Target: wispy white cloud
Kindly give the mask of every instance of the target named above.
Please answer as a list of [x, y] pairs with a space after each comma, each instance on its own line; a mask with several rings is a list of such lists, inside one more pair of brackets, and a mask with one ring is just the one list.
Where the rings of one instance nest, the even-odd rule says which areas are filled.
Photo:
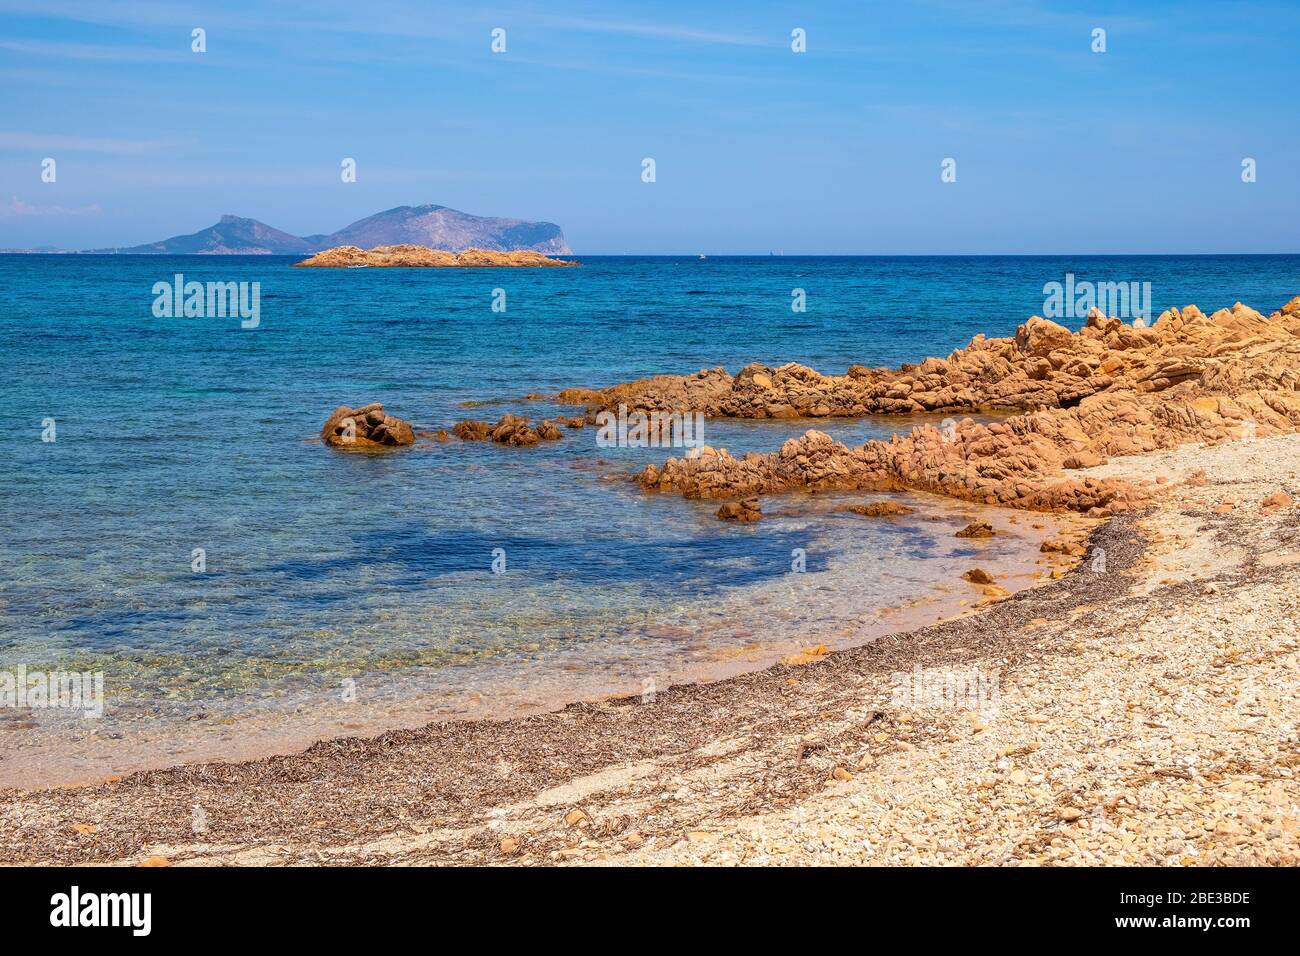
[[711, 82], [716, 81], [754, 84], [768, 82], [782, 82], [780, 77], [756, 75], [742, 75], [735, 72], [717, 72], [713, 73], [617, 65], [619, 64], [589, 62], [574, 59], [540, 58], [515, 55], [510, 63], [553, 70], [587, 72], [619, 76], [635, 76], [652, 78], [686, 80], [698, 82]]
[[0, 40], [0, 49], [43, 58], [54, 58], [108, 62], [177, 62], [188, 61], [193, 57], [188, 47], [183, 51], [158, 48], [42, 41], [36, 40]]
[[88, 137], [13, 131], [0, 131], [0, 149], [15, 149], [102, 153], [116, 155], [136, 155], [154, 153], [190, 144], [190, 141], [177, 139], [139, 140]]
[[1113, 30], [1137, 31], [1159, 28], [1159, 20], [1150, 16], [1131, 16], [1124, 14], [1099, 13], [1075, 9], [1073, 5], [1066, 5], [1066, 9], [1033, 0], [983, 0], [978, 5], [960, 0], [920, 0], [920, 6], [936, 9], [946, 20], [961, 21], [976, 21], [994, 30], [1021, 29], [1055, 31], [1076, 29], [1100, 25]]
[[24, 217], [56, 217], [98, 215], [103, 211], [98, 203], [76, 207], [33, 205], [13, 196], [7, 204], [0, 205], [0, 219]]
[[[139, 188], [151, 190], [174, 189], [189, 190], [224, 187], [249, 188], [271, 187], [281, 190], [299, 190], [308, 191], [337, 187], [339, 181], [338, 164], [332, 161], [327, 163], [307, 162], [295, 165], [281, 164], [270, 166], [251, 164], [210, 165], [198, 166], [187, 164], [177, 166], [148, 163], [109, 167], [88, 166], [83, 171], [102, 188]], [[367, 163], [362, 169], [366, 185], [389, 184], [426, 185], [432, 182], [510, 180], [519, 178], [514, 171], [499, 172], [480, 169], [443, 169], [390, 167]]]
[[679, 25], [630, 21], [616, 21], [569, 17], [555, 17], [545, 16], [538, 20], [558, 27], [593, 32], [661, 39], [671, 39], [710, 44], [750, 46], [768, 46], [783, 45], [789, 40], [785, 37], [764, 37], [741, 33], [704, 30]]
[[468, 14], [448, 9], [432, 16], [425, 10], [378, 0], [359, 5], [352, 0], [283, 0], [275, 5], [230, 3], [226, 5], [157, 2], [106, 3], [101, 0], [0, 0], [0, 15], [5, 13], [154, 32], [181, 33], [187, 46], [190, 27], [204, 27], [211, 34], [239, 35], [263, 40], [269, 32], [283, 31], [293, 38], [310, 32], [360, 34], [411, 38], [453, 38], [458, 35], [454, 24], [467, 22]]
[[105, 25], [130, 25], [155, 28], [160, 26], [189, 24], [196, 26], [205, 25], [198, 9], [188, 9], [185, 4], [173, 2], [144, 2], [138, 0], [128, 3], [107, 3], [102, 0], [0, 0], [0, 13], [17, 16], [63, 19], [78, 22]]
[[[151, 29], [188, 25], [209, 27], [217, 25], [224, 31], [256, 34], [272, 27], [302, 32], [340, 32], [409, 37], [457, 39], [483, 22], [479, 12], [468, 9], [443, 9], [433, 15], [421, 5], [382, 0], [358, 4], [351, 0], [284, 0], [276, 6], [227, 9], [206, 5], [140, 0], [130, 3], [105, 3], [100, 0], [0, 0], [0, 13], [59, 18], [80, 22]], [[530, 23], [581, 31], [712, 44], [755, 46], [782, 45], [789, 39], [665, 23], [535, 13], [529, 3], [517, 8], [499, 8], [494, 14], [504, 26]]]

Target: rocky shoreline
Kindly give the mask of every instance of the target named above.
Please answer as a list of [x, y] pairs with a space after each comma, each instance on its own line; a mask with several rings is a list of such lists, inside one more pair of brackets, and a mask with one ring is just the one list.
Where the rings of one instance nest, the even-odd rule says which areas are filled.
[[[1269, 347], [1295, 345], [1300, 309], [1300, 295], [1267, 317], [1240, 302], [1207, 316], [1195, 305], [1162, 313], [1150, 328], [1128, 324], [1093, 309], [1079, 333], [1037, 316], [1030, 317], [1012, 337], [988, 338], [981, 334], [945, 359], [933, 357], [892, 369], [852, 365], [844, 376], [826, 375], [794, 362], [774, 369], [754, 362], [734, 376], [719, 367], [688, 375], [660, 375], [602, 389], [570, 388], [558, 394], [562, 404], [584, 405], [590, 410], [614, 410], [621, 404], [639, 411], [700, 411], [710, 416], [755, 419], [858, 417], [870, 414], [947, 413], [1075, 407], [1086, 397], [1106, 393], [1158, 394], [1236, 358], [1249, 362]], [[1208, 384], [1226, 380], [1222, 373]]]
[[506, 252], [472, 248], [457, 252], [442, 250], [411, 244], [375, 246], [368, 250], [348, 245], [327, 249], [293, 265], [297, 267], [336, 268], [368, 267], [383, 268], [457, 268], [538, 267], [564, 267], [581, 265], [577, 261], [556, 259], [532, 250], [518, 250]]
[[1267, 317], [1240, 303], [1207, 316], [1195, 306], [1163, 313], [1151, 328], [1135, 327], [1093, 311], [1078, 334], [1035, 315], [1013, 337], [988, 339], [981, 335], [945, 359], [932, 358], [894, 370], [853, 366], [845, 376], [825, 376], [798, 364], [772, 369], [752, 364], [733, 377], [720, 368], [685, 376], [659, 376], [600, 390], [568, 389], [557, 397], [563, 403], [584, 405], [589, 413], [622, 405], [630, 409], [742, 418], [853, 417], [879, 413], [1022, 411], [1003, 421], [985, 424], [953, 418], [941, 427], [915, 427], [910, 435], [849, 448], [815, 429], [785, 443], [777, 453], [736, 455], [709, 447], [646, 469], [638, 478], [646, 490], [673, 491], [691, 498], [739, 498], [798, 489], [921, 490], [984, 503], [1044, 511], [1072, 510], [1102, 517], [1142, 506], [1156, 490], [1144, 481], [1068, 477], [1063, 473], [1103, 463], [1110, 456], [1140, 454], [1192, 442], [1212, 442], [1289, 433], [1300, 423], [1300, 301], [1298, 297]]

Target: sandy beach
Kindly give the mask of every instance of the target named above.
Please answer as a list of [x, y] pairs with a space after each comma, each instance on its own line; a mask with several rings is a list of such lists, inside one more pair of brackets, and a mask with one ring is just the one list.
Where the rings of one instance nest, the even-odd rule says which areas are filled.
[[[1300, 491], [1300, 435], [1125, 456], [1093, 470], [1096, 476], [1156, 481], [1163, 489], [1148, 508], [1111, 517], [1095, 529], [1083, 558], [1069, 573], [950, 622], [712, 683], [687, 685], [511, 721], [478, 720], [319, 743], [302, 753], [237, 764], [208, 764], [145, 772], [89, 787], [0, 794], [0, 860], [12, 864], [573, 864], [1294, 864], [1300, 856], [1295, 692], [1300, 680], [1295, 573], [1300, 513], [1270, 497]], [[996, 709], [912, 705], [898, 697], [899, 680], [922, 673], [977, 672], [996, 682]]]

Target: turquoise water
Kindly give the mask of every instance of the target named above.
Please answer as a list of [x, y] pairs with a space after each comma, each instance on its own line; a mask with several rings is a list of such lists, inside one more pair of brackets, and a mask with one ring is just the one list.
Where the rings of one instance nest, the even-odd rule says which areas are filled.
[[[375, 457], [330, 452], [314, 439], [333, 407], [375, 401], [426, 429], [515, 410], [537, 418], [565, 411], [524, 395], [707, 367], [797, 361], [830, 372], [945, 355], [977, 333], [1006, 334], [1043, 306], [1043, 285], [1072, 272], [1081, 279], [1151, 281], [1155, 310], [1195, 302], [1208, 311], [1240, 299], [1268, 313], [1300, 291], [1300, 257], [590, 258], [580, 268], [548, 270], [297, 270], [283, 257], [0, 256], [0, 346], [5, 358], [0, 403], [8, 412], [0, 470], [0, 669], [19, 663], [104, 668], [111, 697], [138, 708], [281, 700], [290, 688], [333, 688], [344, 677], [417, 674], [426, 688], [444, 687], [471, 663], [564, 661], [569, 670], [623, 669], [626, 675], [774, 634], [794, 643], [923, 588], [936, 562], [962, 562], [978, 544], [955, 544], [942, 522], [878, 521], [788, 504], [787, 512], [745, 529], [719, 523], [706, 504], [644, 494], [620, 479], [667, 451], [598, 449], [591, 427], [528, 450], [452, 441]], [[231, 318], [154, 318], [152, 286], [180, 272], [190, 281], [260, 281], [260, 326], [250, 331]], [[708, 423], [705, 438], [734, 451], [771, 450], [809, 423]], [[849, 443], [886, 435], [908, 423], [880, 420], [817, 425]], [[791, 584], [791, 552], [805, 549], [808, 573]], [[807, 313], [789, 309], [795, 287], [807, 290]], [[495, 548], [506, 550], [507, 572], [490, 573]], [[190, 570], [194, 548], [206, 550], [206, 572]], [[57, 421], [57, 441], [40, 440], [46, 417]], [[490, 309], [497, 287], [506, 290], [506, 312]]]

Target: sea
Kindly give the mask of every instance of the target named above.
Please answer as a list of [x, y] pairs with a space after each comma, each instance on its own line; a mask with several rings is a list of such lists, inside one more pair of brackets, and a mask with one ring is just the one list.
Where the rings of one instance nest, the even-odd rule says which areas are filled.
[[[563, 440], [520, 449], [454, 440], [372, 455], [327, 450], [317, 435], [334, 407], [377, 402], [425, 432], [512, 412], [538, 419], [578, 413], [551, 397], [568, 386], [602, 386], [654, 374], [798, 362], [828, 373], [944, 357], [979, 333], [1008, 336], [1030, 315], [1043, 313], [1051, 282], [1148, 283], [1152, 313], [1196, 302], [1206, 313], [1240, 300], [1267, 314], [1300, 293], [1300, 256], [672, 257], [575, 256], [581, 267], [550, 269], [296, 269], [290, 256], [0, 255], [0, 405], [7, 414], [0, 477], [0, 675], [74, 673], [102, 676], [104, 713], [0, 699], [0, 787], [72, 782], [193, 759], [231, 759], [303, 746], [315, 739], [443, 720], [499, 718], [615, 693], [650, 700], [668, 685], [764, 666], [801, 647], [843, 646], [970, 609], [980, 595], [959, 576], [976, 561], [1021, 586], [1037, 580], [1039, 540], [1068, 519], [994, 514], [1001, 535], [975, 542], [953, 532], [988, 509], [921, 495], [901, 496], [916, 511], [898, 518], [867, 518], [844, 509], [873, 495], [778, 495], [764, 500], [764, 520], [743, 526], [716, 520], [714, 504], [641, 491], [629, 476], [684, 449], [598, 447], [595, 429], [565, 430]], [[860, 421], [705, 422], [705, 441], [733, 452], [770, 451], [814, 426], [849, 444], [905, 432], [928, 419], [878, 417]], [[249, 283], [259, 302], [255, 327], [236, 316], [183, 316], [156, 307], [159, 286], [180, 281]]]

